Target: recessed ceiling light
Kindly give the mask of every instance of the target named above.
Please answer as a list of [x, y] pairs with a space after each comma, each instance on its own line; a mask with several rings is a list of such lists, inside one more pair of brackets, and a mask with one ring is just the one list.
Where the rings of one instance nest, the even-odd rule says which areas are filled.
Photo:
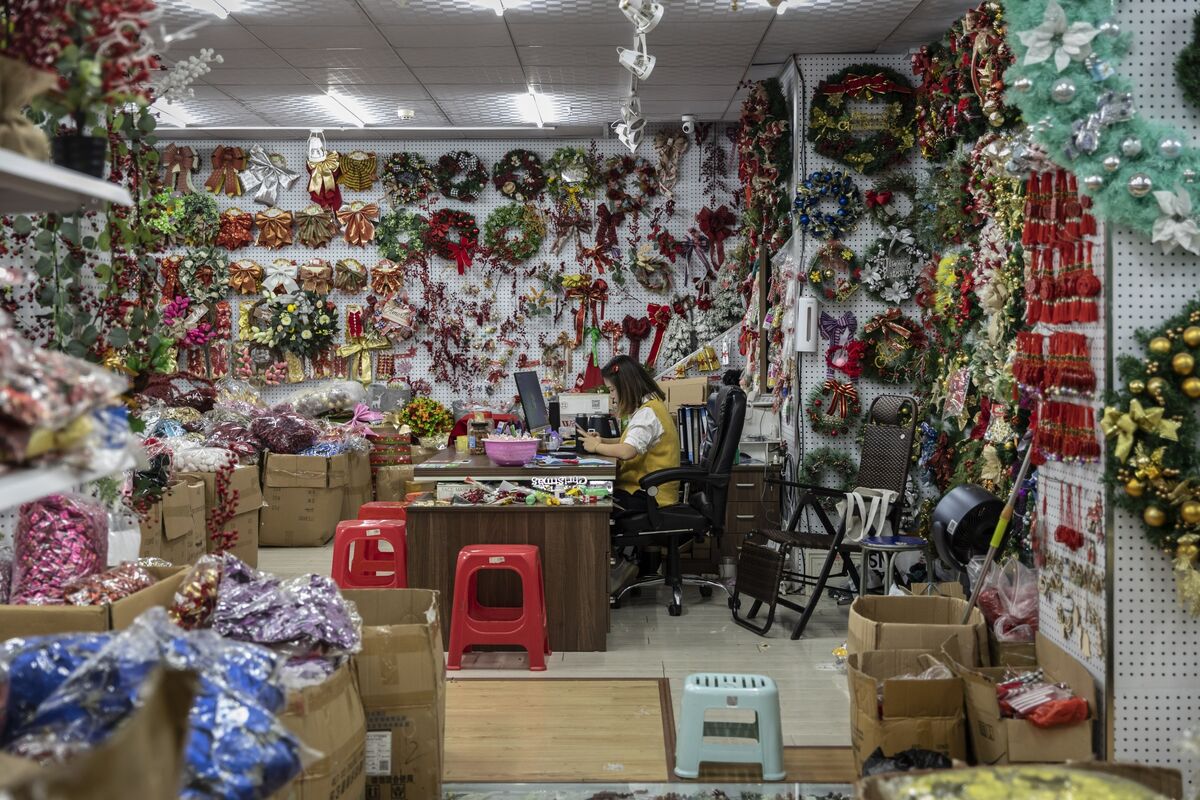
[[416, 113], [414, 109], [401, 107], [397, 109], [397, 115], [402, 120], [410, 120], [415, 118]]

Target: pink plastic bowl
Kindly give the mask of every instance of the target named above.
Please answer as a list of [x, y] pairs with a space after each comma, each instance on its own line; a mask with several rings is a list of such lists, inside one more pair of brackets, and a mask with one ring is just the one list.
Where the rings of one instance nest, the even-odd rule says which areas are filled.
[[494, 440], [489, 438], [484, 440], [485, 451], [489, 458], [498, 465], [509, 466], [516, 466], [523, 465], [531, 460], [536, 456], [538, 448], [538, 440], [534, 439], [522, 440]]

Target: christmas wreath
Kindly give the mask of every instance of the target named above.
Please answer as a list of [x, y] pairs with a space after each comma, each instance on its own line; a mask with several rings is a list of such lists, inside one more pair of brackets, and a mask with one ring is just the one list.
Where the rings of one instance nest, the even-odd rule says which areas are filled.
[[423, 257], [427, 248], [426, 239], [429, 232], [429, 222], [424, 216], [405, 209], [396, 209], [383, 216], [376, 227], [375, 242], [384, 258], [405, 265]]
[[[818, 239], [839, 239], [856, 228], [863, 210], [863, 202], [858, 188], [850, 176], [840, 171], [832, 172], [815, 171], [797, 188], [794, 206], [797, 212], [799, 225], [812, 237]], [[833, 213], [823, 213], [821, 207], [827, 201], [833, 201], [837, 206]]]
[[[545, 223], [536, 209], [531, 206], [513, 203], [498, 208], [489, 214], [484, 226], [484, 246], [492, 255], [512, 264], [526, 261], [535, 255], [540, 249], [544, 240], [546, 229]], [[516, 237], [511, 237], [509, 233], [517, 233]]]
[[845, 491], [850, 489], [858, 471], [856, 466], [847, 454], [829, 447], [823, 447], [810, 451], [803, 459], [800, 466], [800, 482], [816, 486], [824, 486], [822, 480], [828, 472], [838, 479], [837, 483], [829, 488]]
[[925, 336], [920, 324], [901, 313], [898, 308], [892, 308], [870, 320], [864, 327], [859, 340], [866, 346], [862, 365], [864, 374], [886, 383], [910, 382], [919, 376], [925, 345]]
[[861, 279], [861, 269], [857, 256], [849, 247], [837, 240], [832, 240], [823, 245], [816, 253], [810, 263], [807, 278], [808, 282], [814, 289], [819, 291], [826, 300], [842, 302], [850, 298], [858, 290]]
[[[903, 75], [888, 68], [870, 65], [853, 65], [831, 76], [819, 85], [811, 102], [808, 137], [818, 153], [848, 165], [862, 174], [879, 173], [904, 162], [915, 141], [913, 130], [915, 99], [913, 87]], [[873, 113], [854, 107], [854, 101], [883, 104], [882, 111]]]
[[192, 192], [184, 195], [175, 205], [173, 216], [177, 235], [190, 247], [209, 246], [215, 241], [220, 229], [220, 215], [215, 198], [209, 194], [202, 192]]
[[393, 153], [382, 166], [381, 175], [384, 188], [393, 207], [402, 205], [418, 203], [430, 195], [436, 187], [430, 167], [423, 157], [414, 152]]
[[250, 311], [250, 340], [265, 347], [302, 356], [312, 356], [326, 349], [333, 343], [337, 333], [337, 309], [334, 303], [311, 292], [301, 291], [280, 295], [267, 292]]
[[222, 299], [227, 292], [228, 276], [228, 268], [225, 252], [215, 247], [201, 247], [188, 252], [184, 257], [179, 268], [179, 286], [188, 298], [198, 303], [211, 303]]
[[810, 393], [804, 410], [815, 432], [833, 437], [847, 437], [858, 424], [862, 413], [862, 407], [857, 388], [851, 383], [845, 383], [829, 377], [822, 385], [818, 386]]
[[1138, 331], [1137, 338], [1146, 349], [1146, 357], [1124, 356], [1118, 362], [1124, 386], [1105, 411], [1101, 426], [1109, 441], [1106, 476], [1119, 505], [1141, 517], [1149, 540], [1172, 559], [1180, 600], [1193, 616], [1200, 616], [1200, 571], [1197, 560], [1200, 555], [1200, 452], [1197, 448], [1198, 426], [1194, 404], [1200, 397], [1200, 379], [1195, 370], [1200, 361], [1200, 301], [1193, 301], [1156, 331]]
[[493, 167], [492, 172], [493, 186], [506, 197], [523, 203], [533, 201], [541, 195], [547, 184], [547, 180], [540, 158], [533, 152], [523, 149], [514, 149], [505, 154]]
[[[441, 209], [433, 214], [429, 221], [427, 240], [435, 255], [454, 260], [459, 274], [464, 274], [467, 267], [471, 266], [475, 250], [478, 245], [479, 229], [474, 216], [467, 212], [448, 209]], [[457, 239], [451, 236], [452, 232], [457, 233]]]
[[[626, 155], [612, 157], [605, 164], [605, 175], [606, 195], [613, 212], [636, 213], [645, 208], [649, 198], [658, 195], [657, 169], [647, 160]], [[637, 179], [637, 194], [633, 193], [629, 185], [630, 179]]]
[[863, 286], [877, 299], [890, 304], [899, 304], [912, 298], [919, 284], [921, 267], [930, 256], [917, 245], [911, 231], [893, 227], [883, 236], [876, 240], [864, 265], [863, 272]]
[[578, 208], [580, 198], [592, 199], [600, 183], [598, 164], [584, 149], [576, 147], [564, 147], [556, 150], [546, 164], [547, 187], [550, 194], [557, 201], [566, 203], [569, 207]]
[[432, 172], [439, 189], [445, 197], [466, 202], [474, 202], [488, 181], [488, 173], [479, 157], [467, 151], [458, 151], [441, 156]]
[[[865, 207], [872, 220], [881, 227], [896, 226], [900, 228], [911, 228], [918, 215], [919, 204], [917, 199], [918, 189], [917, 183], [911, 175], [901, 172], [893, 172], [877, 181], [874, 187], [865, 193]], [[905, 203], [909, 207], [906, 212], [902, 210]]]

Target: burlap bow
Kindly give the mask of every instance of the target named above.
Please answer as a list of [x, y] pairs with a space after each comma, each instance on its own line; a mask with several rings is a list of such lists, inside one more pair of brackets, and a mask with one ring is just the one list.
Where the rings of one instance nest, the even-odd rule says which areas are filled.
[[333, 267], [328, 261], [321, 259], [313, 259], [299, 267], [299, 283], [303, 290], [320, 294], [327, 294], [332, 290], [333, 276]]
[[259, 293], [261, 283], [264, 277], [263, 267], [253, 260], [246, 259], [232, 262], [228, 265], [229, 277], [229, 285], [234, 292], [244, 295], [255, 295]]
[[278, 259], [265, 268], [266, 277], [263, 281], [263, 289], [277, 294], [290, 294], [299, 291], [299, 287], [295, 279], [296, 267], [294, 262], [284, 259]]
[[328, 151], [325, 158], [320, 161], [307, 161], [306, 164], [310, 177], [307, 188], [313, 201], [327, 208], [334, 209], [340, 208], [342, 204], [341, 193], [337, 182], [340, 172], [340, 154], [335, 151]]
[[849, 416], [851, 407], [858, 403], [858, 392], [854, 384], [844, 383], [828, 377], [823, 385], [824, 391], [831, 393], [828, 408], [829, 414], [835, 414], [844, 420]]
[[289, 170], [282, 155], [275, 153], [268, 154], [260, 144], [250, 147], [247, 166], [241, 179], [246, 192], [255, 192], [254, 201], [267, 206], [277, 206], [280, 188], [290, 189], [299, 178], [299, 174]]
[[352, 246], [364, 246], [373, 240], [375, 235], [375, 228], [374, 221], [379, 218], [380, 211], [378, 205], [371, 203], [364, 203], [356, 201], [343, 207], [337, 212], [337, 216], [344, 229], [344, 240]]
[[569, 211], [555, 218], [555, 238], [552, 244], [552, 250], [555, 254], [559, 254], [563, 246], [569, 241], [573, 239], [578, 251], [584, 248], [582, 235], [592, 231], [592, 217], [585, 211], [581, 210], [577, 212]]
[[1164, 409], [1156, 406], [1146, 409], [1138, 399], [1131, 399], [1128, 412], [1123, 412], [1114, 407], [1107, 407], [1101, 422], [1101, 427], [1107, 438], [1117, 438], [1114, 454], [1120, 462], [1124, 463], [1133, 448], [1136, 433], [1139, 429], [1148, 434], [1172, 441], [1178, 441], [1178, 433], [1181, 423], [1164, 417]]
[[372, 292], [378, 295], [385, 296], [399, 292], [403, 287], [403, 271], [401, 266], [388, 259], [381, 259], [371, 271], [370, 279]]
[[166, 172], [167, 184], [172, 191], [182, 194], [186, 194], [195, 192], [192, 180], [193, 172], [199, 169], [199, 156], [192, 148], [171, 143], [164, 149], [163, 164]]
[[355, 259], [343, 259], [337, 262], [334, 274], [334, 286], [339, 289], [348, 293], [358, 293], [367, 285], [367, 267]]
[[733, 235], [736, 218], [726, 205], [721, 205], [715, 210], [705, 207], [698, 213], [697, 220], [699, 229], [708, 239], [708, 255], [714, 266], [718, 269], [723, 265], [725, 258], [724, 241]]
[[246, 165], [246, 157], [244, 151], [239, 147], [220, 145], [214, 151], [211, 158], [213, 171], [204, 184], [208, 192], [216, 194], [223, 193], [229, 196], [240, 196], [242, 192], [242, 185], [238, 174]]
[[293, 218], [292, 212], [273, 208], [255, 214], [255, 221], [259, 229], [258, 245], [273, 249], [279, 249], [293, 243], [293, 234], [292, 230]]

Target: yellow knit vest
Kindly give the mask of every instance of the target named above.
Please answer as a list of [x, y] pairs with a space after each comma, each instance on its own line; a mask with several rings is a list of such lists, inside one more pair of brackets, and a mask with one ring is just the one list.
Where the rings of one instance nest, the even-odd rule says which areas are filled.
[[[638, 481], [646, 475], [656, 471], [680, 466], [680, 445], [676, 423], [663, 401], [657, 398], [652, 398], [643, 404], [642, 408], [649, 407], [655, 414], [664, 430], [664, 434], [641, 455], [631, 459], [618, 462], [618, 469], [616, 487], [632, 493], [640, 489]], [[656, 503], [660, 507], [672, 505], [678, 502], [679, 483], [673, 482], [659, 487]]]

